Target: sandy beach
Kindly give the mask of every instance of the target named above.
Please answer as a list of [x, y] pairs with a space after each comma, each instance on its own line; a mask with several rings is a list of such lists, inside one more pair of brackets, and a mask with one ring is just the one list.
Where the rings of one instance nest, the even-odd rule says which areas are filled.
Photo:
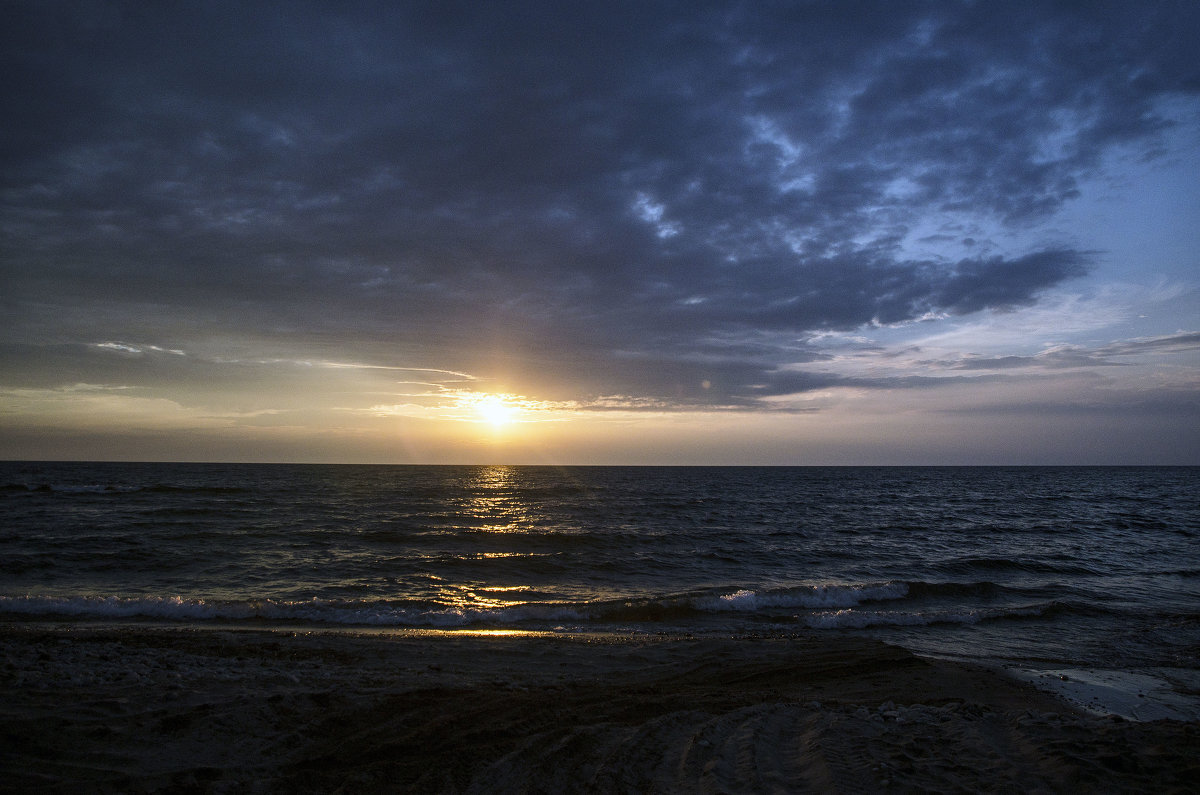
[[977, 667], [917, 657], [899, 648], [848, 636], [710, 639], [469, 633], [364, 634], [161, 628], [80, 628], [15, 624], [0, 630], [0, 732], [4, 791], [75, 792], [601, 792], [1196, 791], [1200, 777], [1200, 723], [1173, 720], [1133, 721], [1087, 713], [1011, 677]]

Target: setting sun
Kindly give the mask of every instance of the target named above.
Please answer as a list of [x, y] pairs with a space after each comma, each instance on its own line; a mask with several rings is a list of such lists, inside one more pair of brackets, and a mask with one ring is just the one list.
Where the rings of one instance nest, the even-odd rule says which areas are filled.
[[506, 402], [504, 398], [497, 395], [486, 395], [476, 404], [475, 409], [481, 419], [496, 427], [501, 427], [513, 422], [517, 409], [516, 407]]

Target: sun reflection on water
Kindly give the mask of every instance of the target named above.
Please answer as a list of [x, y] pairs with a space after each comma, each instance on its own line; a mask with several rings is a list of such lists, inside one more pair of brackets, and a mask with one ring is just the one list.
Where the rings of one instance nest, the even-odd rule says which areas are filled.
[[461, 503], [462, 519], [472, 529], [497, 533], [512, 533], [527, 532], [532, 524], [533, 506], [520, 497], [519, 475], [515, 467], [502, 465], [478, 467], [465, 483], [468, 494]]

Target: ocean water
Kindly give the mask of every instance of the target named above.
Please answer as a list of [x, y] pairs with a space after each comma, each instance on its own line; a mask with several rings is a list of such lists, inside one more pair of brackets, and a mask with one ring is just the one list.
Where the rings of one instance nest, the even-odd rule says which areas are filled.
[[235, 465], [230, 464], [0, 463], [0, 621], [267, 627], [499, 629], [677, 635], [867, 634], [920, 652], [1047, 668], [1066, 666], [1123, 669], [1200, 667], [1200, 468], [781, 468]]

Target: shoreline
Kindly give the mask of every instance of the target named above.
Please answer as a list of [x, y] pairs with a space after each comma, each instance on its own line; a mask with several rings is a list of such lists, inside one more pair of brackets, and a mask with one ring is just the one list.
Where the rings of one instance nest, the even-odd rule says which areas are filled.
[[0, 623], [0, 766], [11, 772], [0, 791], [155, 791], [187, 789], [204, 792], [347, 791], [845, 791], [889, 789], [1003, 790], [1140, 789], [1192, 792], [1200, 775], [1200, 723], [1180, 720], [1137, 721], [1097, 715], [1000, 671], [966, 663], [924, 657], [862, 637], [816, 633], [784, 637], [710, 638], [430, 630], [362, 632], [213, 627], [35, 625]]

